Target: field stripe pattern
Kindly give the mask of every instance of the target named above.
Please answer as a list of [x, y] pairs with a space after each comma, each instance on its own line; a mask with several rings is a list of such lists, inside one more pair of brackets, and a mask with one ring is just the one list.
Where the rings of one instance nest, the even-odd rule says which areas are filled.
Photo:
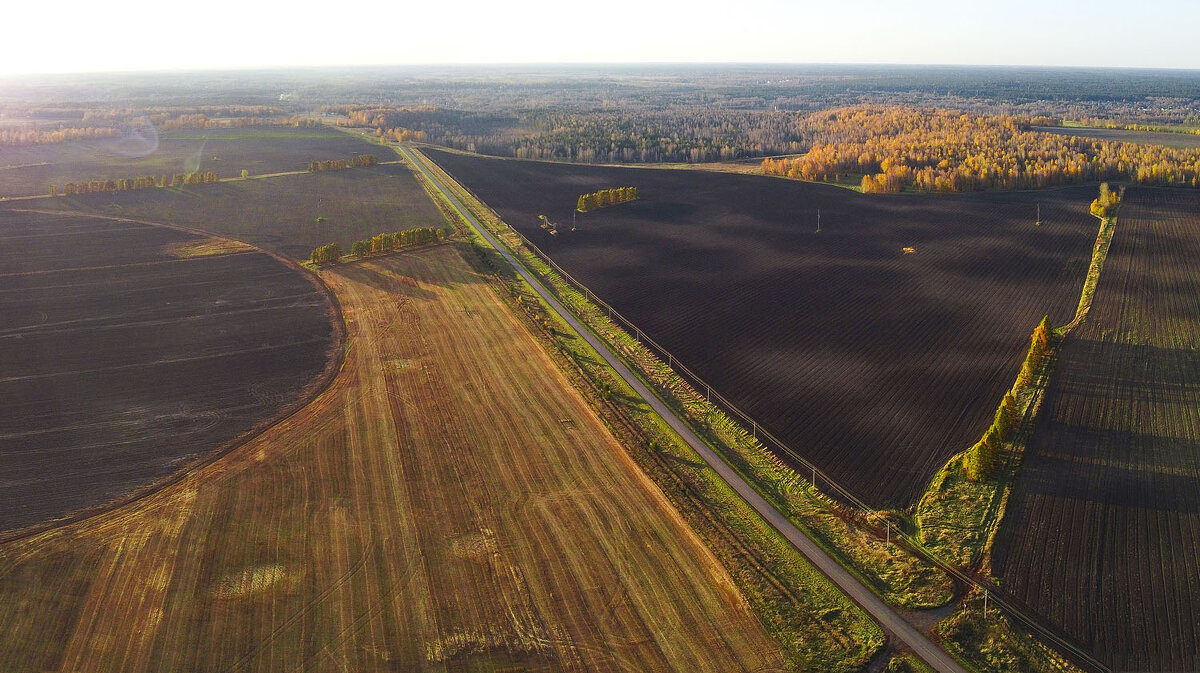
[[0, 531], [23, 527], [109, 502], [156, 480], [266, 422], [313, 391], [330, 358], [333, 341], [332, 308], [327, 294], [305, 274], [259, 251], [180, 258], [170, 253], [174, 247], [197, 239], [197, 235], [165, 227], [87, 216], [0, 211], [0, 500]]
[[[1019, 369], [1029, 332], [1047, 312], [1055, 322], [1066, 322], [1076, 306], [1096, 228], [1085, 207], [1093, 191], [1061, 190], [1044, 194], [988, 194], [927, 198], [855, 194], [838, 188], [756, 176], [503, 160], [431, 150], [427, 154], [563, 267], [741, 409], [860, 498], [877, 507], [911, 505], [944, 462], [982, 436], [999, 401]], [[578, 216], [578, 231], [567, 230], [579, 194], [612, 185], [638, 185], [640, 200]], [[538, 226], [538, 213], [561, 225], [554, 236]], [[1043, 226], [1034, 226], [1039, 198]], [[816, 211], [821, 211], [822, 232], [816, 233]]]
[[995, 547], [995, 567], [1005, 586], [1092, 649], [1095, 655], [1117, 670], [1200, 671], [1200, 471], [1200, 266], [1200, 195], [1183, 191], [1132, 188], [1127, 194], [1116, 225], [1113, 242], [1087, 321], [1071, 333], [1061, 350], [1042, 411]]
[[74, 670], [289, 671], [495, 670], [694, 671], [777, 671], [780, 656], [726, 573], [629, 457], [533, 338], [499, 300], [490, 282], [469, 269], [453, 246], [436, 247], [323, 272], [344, 307], [350, 347], [340, 376], [313, 403], [235, 452], [169, 488], [117, 513], [0, 548], [0, 668], [8, 671]]

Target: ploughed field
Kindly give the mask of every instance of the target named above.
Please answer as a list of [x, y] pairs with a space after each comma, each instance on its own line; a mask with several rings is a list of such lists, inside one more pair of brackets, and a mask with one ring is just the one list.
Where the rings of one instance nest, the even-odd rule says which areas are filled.
[[[383, 232], [442, 224], [443, 216], [416, 181], [408, 167], [402, 165], [379, 165], [371, 167], [273, 177], [269, 179], [228, 182], [175, 188], [87, 194], [36, 201], [38, 208], [80, 210], [152, 220], [195, 228], [235, 238], [296, 259], [307, 259], [314, 248], [336, 241], [347, 251], [353, 242]], [[376, 147], [381, 160], [395, 158], [393, 150]]]
[[300, 399], [326, 367], [333, 338], [330, 300], [313, 280], [264, 253], [224, 241], [208, 251], [185, 247], [207, 237], [144, 223], [67, 214], [45, 214], [0, 210], [0, 531], [26, 526], [110, 501], [151, 482], [273, 418]]
[[1115, 670], [1200, 671], [1200, 196], [1195, 192], [1130, 188], [1119, 214], [1114, 236], [1087, 321], [1068, 337], [1058, 358], [1047, 395], [998, 539], [994, 566], [1007, 588], [1088, 646]]
[[182, 173], [213, 171], [223, 178], [238, 177], [244, 168], [253, 175], [278, 172], [306, 170], [309, 161], [348, 158], [358, 154], [374, 154], [382, 160], [391, 160], [391, 153], [362, 139], [326, 127], [302, 128], [268, 126], [219, 129], [176, 130], [159, 133], [144, 124], [119, 137], [30, 145], [6, 146], [0, 161], [0, 197], [47, 195], [51, 183], [61, 188], [64, 183]]
[[[726, 571], [633, 460], [533, 336], [507, 307], [488, 278], [472, 270], [454, 246], [442, 245], [322, 271], [344, 310], [349, 348], [338, 376], [310, 405], [212, 464], [125, 508], [0, 548], [0, 671], [28, 671], [680, 671], [685, 673], [783, 670], [780, 651], [750, 609]], [[840, 643], [848, 617], [836, 609], [815, 619]]]
[[[1073, 316], [1098, 226], [1086, 211], [1095, 186], [1044, 192], [929, 197], [861, 195], [839, 188], [754, 176], [502, 160], [430, 150], [427, 154], [575, 276], [757, 421], [856, 494], [875, 505], [907, 505], [916, 500], [934, 471], [984, 433], [1002, 396], [1017, 375], [1032, 330], [1044, 314], [1059, 324]], [[568, 226], [579, 194], [628, 185], [639, 187], [641, 200], [580, 215], [578, 230], [551, 235], [539, 227], [538, 214]], [[1043, 225], [1034, 226], [1039, 202]], [[815, 232], [819, 208], [822, 232]]]

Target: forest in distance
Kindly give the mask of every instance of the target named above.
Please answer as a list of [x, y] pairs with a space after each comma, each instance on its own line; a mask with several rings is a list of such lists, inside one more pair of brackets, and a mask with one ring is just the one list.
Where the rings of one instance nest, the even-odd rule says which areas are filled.
[[575, 161], [586, 163], [705, 162], [800, 154], [840, 133], [813, 113], [860, 106], [955, 110], [967, 113], [1112, 127], [1193, 130], [1200, 127], [1200, 76], [1194, 72], [1093, 69], [867, 66], [664, 66], [582, 67], [578, 66], [382, 68], [347, 71], [250, 71], [241, 76], [245, 89], [232, 96], [218, 77], [148, 75], [131, 83], [99, 76], [84, 79], [63, 76], [47, 82], [7, 81], [0, 91], [0, 145], [137, 135], [148, 124], [159, 130], [199, 129], [268, 124], [310, 125], [323, 122], [370, 128], [396, 140], [416, 140], [497, 156]]

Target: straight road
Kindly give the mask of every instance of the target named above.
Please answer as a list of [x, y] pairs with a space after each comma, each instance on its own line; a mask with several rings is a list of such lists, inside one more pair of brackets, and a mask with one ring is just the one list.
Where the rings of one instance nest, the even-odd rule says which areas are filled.
[[915, 628], [846, 570], [757, 492], [680, 419], [601, 341], [558, 302], [554, 295], [501, 244], [486, 229], [425, 165], [426, 158], [411, 147], [399, 146], [399, 152], [434, 185], [484, 239], [496, 249], [537, 293], [665, 420], [697, 453], [723, 479], [752, 507], [816, 566], [890, 633], [939, 673], [967, 673], [954, 659]]

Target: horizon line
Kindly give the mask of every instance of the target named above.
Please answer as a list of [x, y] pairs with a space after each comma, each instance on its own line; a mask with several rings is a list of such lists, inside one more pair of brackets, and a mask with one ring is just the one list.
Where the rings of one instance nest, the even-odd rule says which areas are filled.
[[1009, 69], [1060, 70], [1129, 71], [1185, 73], [1200, 73], [1200, 66], [1148, 66], [985, 63], [848, 62], [736, 61], [584, 61], [572, 62], [550, 61], [474, 62], [460, 62], [416, 63], [365, 63], [222, 66], [199, 68], [184, 66], [175, 68], [47, 71], [0, 73], [0, 80], [46, 77], [126, 75], [191, 75], [213, 73], [252, 72], [269, 73], [293, 71], [310, 71], [442, 68], [450, 69], [534, 67], [552, 69], [632, 67], [653, 68], [717, 66], [722, 67], [750, 66], [773, 67], [918, 68]]

